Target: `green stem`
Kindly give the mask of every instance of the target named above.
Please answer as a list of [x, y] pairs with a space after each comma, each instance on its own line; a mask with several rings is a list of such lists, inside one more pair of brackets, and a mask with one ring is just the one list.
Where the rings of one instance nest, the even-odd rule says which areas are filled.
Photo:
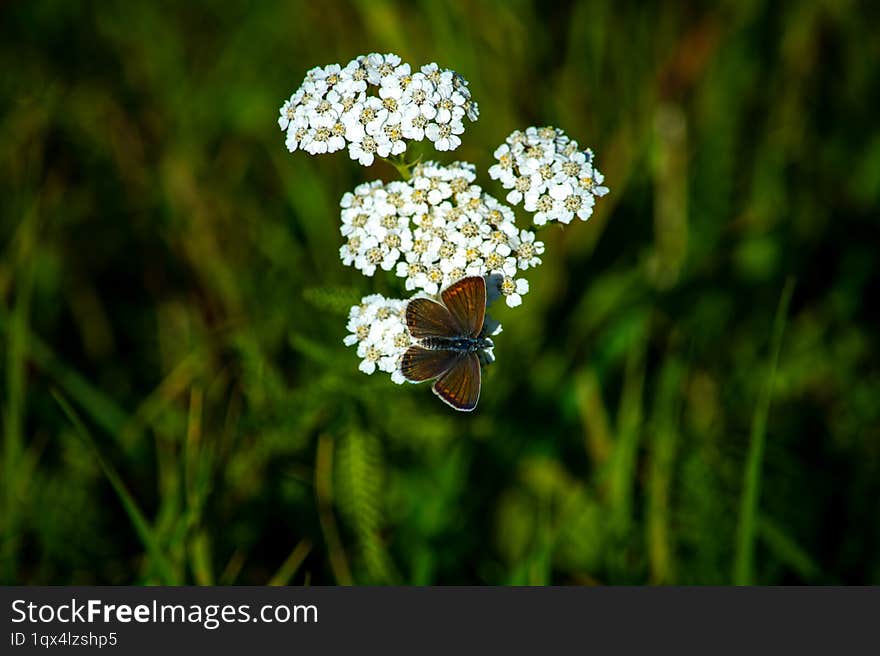
[[421, 158], [419, 158], [411, 162], [407, 162], [405, 154], [401, 154], [396, 156], [387, 158], [380, 158], [384, 161], [388, 163], [396, 169], [404, 181], [408, 181], [411, 177], [411, 169], [417, 165]]
[[788, 309], [794, 285], [794, 278], [789, 278], [786, 282], [780, 299], [773, 325], [770, 360], [764, 387], [758, 401], [753, 419], [740, 508], [734, 566], [733, 579], [734, 585], [750, 585], [754, 583], [754, 548], [757, 520], [759, 509], [761, 471], [766, 440], [766, 430]]

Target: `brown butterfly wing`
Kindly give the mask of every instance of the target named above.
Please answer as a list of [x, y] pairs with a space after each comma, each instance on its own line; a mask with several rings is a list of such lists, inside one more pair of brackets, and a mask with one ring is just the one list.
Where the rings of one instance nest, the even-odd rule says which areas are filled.
[[404, 377], [411, 382], [421, 382], [439, 377], [448, 371], [456, 362], [461, 354], [447, 350], [431, 350], [416, 346], [410, 346], [402, 356], [400, 368]]
[[479, 398], [481, 386], [481, 371], [478, 357], [475, 352], [468, 353], [458, 353], [459, 358], [448, 371], [435, 382], [432, 388], [435, 394], [454, 409], [462, 411], [471, 411], [475, 409]]
[[412, 336], [417, 339], [422, 339], [432, 337], [457, 337], [462, 335], [462, 328], [450, 312], [444, 305], [428, 298], [418, 297], [409, 301], [406, 308], [406, 320], [407, 326]]
[[441, 293], [442, 300], [463, 331], [462, 336], [477, 338], [482, 330], [485, 316], [487, 292], [484, 278], [480, 276], [472, 276], [463, 278], [452, 284]]

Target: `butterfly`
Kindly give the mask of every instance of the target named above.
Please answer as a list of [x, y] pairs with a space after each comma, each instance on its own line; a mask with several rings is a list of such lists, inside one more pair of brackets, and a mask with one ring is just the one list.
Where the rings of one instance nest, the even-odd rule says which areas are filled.
[[436, 379], [431, 389], [444, 402], [459, 411], [473, 411], [477, 405], [481, 388], [481, 358], [485, 356], [485, 350], [493, 347], [492, 340], [484, 335], [484, 323], [486, 316], [487, 292], [485, 279], [480, 276], [470, 276], [456, 281], [441, 292], [439, 301], [423, 297], [413, 298], [406, 307], [406, 325], [417, 344], [409, 347], [402, 357], [400, 369], [404, 377], [412, 383]]

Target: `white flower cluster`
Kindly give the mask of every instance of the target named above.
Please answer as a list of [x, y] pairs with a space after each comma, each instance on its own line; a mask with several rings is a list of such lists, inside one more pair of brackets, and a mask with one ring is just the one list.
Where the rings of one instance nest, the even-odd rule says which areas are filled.
[[427, 137], [438, 151], [454, 150], [460, 143], [459, 135], [464, 132], [463, 117], [473, 121], [478, 117], [478, 105], [472, 100], [466, 81], [454, 71], [439, 68], [436, 63], [428, 64], [415, 71], [397, 55], [373, 53], [355, 58], [343, 67], [337, 64], [310, 69], [300, 87], [280, 108], [279, 127], [286, 132], [286, 146], [292, 152], [299, 148], [311, 154], [331, 153], [347, 147], [351, 158], [366, 166], [372, 165], [375, 156], [386, 157], [402, 154], [407, 149], [407, 140], [420, 141]]
[[592, 215], [595, 198], [608, 194], [608, 188], [602, 185], [604, 177], [593, 165], [593, 152], [589, 148], [581, 152], [577, 142], [569, 138], [562, 130], [552, 127], [530, 127], [524, 131], [514, 131], [494, 153], [498, 163], [489, 168], [490, 178], [499, 180], [505, 189], [511, 189], [506, 198], [508, 202], [515, 205], [522, 202], [526, 211], [533, 212], [535, 226], [556, 220], [567, 225], [575, 216], [585, 221]]
[[399, 370], [399, 362], [402, 355], [412, 342], [405, 320], [406, 301], [395, 299], [387, 299], [378, 293], [362, 298], [361, 303], [350, 308], [347, 330], [351, 333], [343, 339], [346, 346], [357, 345], [357, 354], [362, 360], [359, 366], [360, 371], [370, 375], [377, 370], [389, 373], [395, 383], [402, 384], [405, 380]]
[[344, 264], [353, 266], [369, 277], [375, 274], [377, 267], [387, 271], [394, 270], [399, 277], [404, 278], [406, 288], [436, 294], [442, 288], [467, 275], [500, 274], [499, 288], [509, 307], [518, 306], [529, 289], [528, 282], [516, 274], [541, 263], [544, 244], [536, 240], [533, 232], [517, 229], [512, 209], [485, 193], [475, 183], [475, 167], [464, 162], [445, 166], [429, 162], [415, 166], [410, 180], [385, 183], [378, 181], [361, 184], [351, 193], [346, 193], [341, 200], [341, 232], [347, 241], [340, 249], [340, 256]]

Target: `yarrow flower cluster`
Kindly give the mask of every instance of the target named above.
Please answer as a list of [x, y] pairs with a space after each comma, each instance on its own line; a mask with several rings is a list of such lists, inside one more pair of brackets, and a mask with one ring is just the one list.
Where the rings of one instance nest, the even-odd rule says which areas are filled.
[[357, 356], [362, 359], [358, 370], [370, 375], [377, 370], [392, 374], [391, 378], [395, 383], [402, 384], [405, 380], [399, 370], [399, 362], [402, 355], [412, 342], [405, 320], [406, 301], [395, 299], [388, 299], [378, 293], [361, 298], [361, 303], [350, 308], [347, 329], [350, 334], [344, 338], [344, 344], [348, 346], [357, 345]]
[[454, 150], [461, 142], [459, 137], [464, 131], [463, 119], [476, 120], [479, 112], [477, 103], [472, 100], [467, 81], [454, 71], [439, 68], [435, 62], [415, 70], [396, 55], [372, 53], [354, 59], [344, 66], [334, 64], [309, 70], [302, 84], [280, 108], [279, 127], [286, 132], [286, 145], [290, 152], [301, 149], [313, 155], [334, 152], [347, 147], [350, 157], [365, 166], [371, 165], [377, 155], [385, 158], [402, 154], [407, 148], [407, 141], [420, 141], [427, 138], [438, 151]]
[[489, 177], [500, 181], [503, 187], [511, 190], [506, 198], [509, 203], [516, 205], [522, 202], [525, 210], [534, 213], [533, 223], [539, 226], [552, 221], [569, 224], [575, 216], [585, 221], [591, 216], [596, 198], [608, 194], [608, 188], [603, 185], [604, 177], [593, 165], [594, 156], [591, 149], [580, 150], [577, 142], [569, 138], [562, 130], [552, 127], [530, 127], [524, 131], [514, 131], [494, 153], [498, 163], [489, 168]]
[[380, 268], [405, 279], [406, 290], [423, 290], [431, 295], [464, 276], [498, 274], [501, 293], [510, 307], [518, 306], [529, 289], [528, 281], [516, 275], [540, 264], [545, 245], [530, 231], [517, 229], [513, 209], [484, 192], [475, 184], [476, 174], [474, 165], [459, 162], [444, 166], [431, 162], [416, 165], [409, 180], [386, 183], [379, 181], [365, 183], [343, 196], [341, 203], [341, 232], [346, 241], [340, 249], [340, 256], [344, 264], [354, 267], [370, 277]]

